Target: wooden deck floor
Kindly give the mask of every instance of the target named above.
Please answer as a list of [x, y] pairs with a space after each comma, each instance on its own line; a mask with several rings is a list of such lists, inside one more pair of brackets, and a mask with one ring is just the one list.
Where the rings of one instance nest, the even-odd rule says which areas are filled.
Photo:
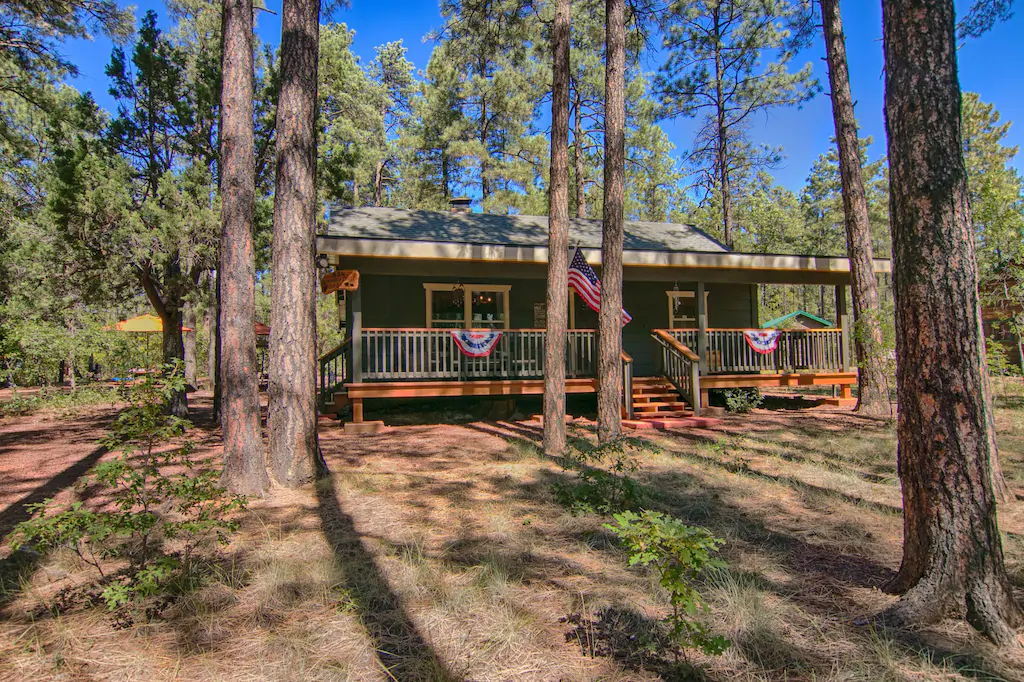
[[[351, 404], [353, 415], [352, 422], [363, 422], [363, 400], [368, 399], [397, 399], [439, 397], [543, 395], [544, 379], [503, 380], [371, 382], [345, 384], [345, 394], [337, 394], [334, 402], [324, 406], [325, 411], [337, 411], [345, 405]], [[840, 385], [840, 400], [850, 400], [850, 386], [857, 381], [857, 372], [820, 372], [819, 373], [747, 374], [709, 375], [700, 377], [702, 405], [707, 406], [707, 392], [712, 389], [748, 387], [754, 388], [791, 386]], [[596, 379], [580, 378], [566, 380], [566, 392], [574, 394], [596, 392]]]

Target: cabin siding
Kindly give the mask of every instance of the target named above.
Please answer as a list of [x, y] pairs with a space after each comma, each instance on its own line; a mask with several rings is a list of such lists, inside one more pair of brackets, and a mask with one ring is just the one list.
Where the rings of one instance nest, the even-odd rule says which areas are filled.
[[[461, 281], [464, 285], [481, 283], [511, 286], [509, 302], [510, 329], [534, 328], [534, 303], [544, 303], [546, 282], [541, 279], [521, 279], [494, 277], [479, 278], [467, 277], [410, 276], [368, 273], [361, 275], [362, 321], [363, 328], [388, 327], [393, 328], [426, 327], [426, 319], [424, 283]], [[623, 305], [634, 319], [623, 328], [623, 348], [634, 358], [634, 376], [649, 376], [658, 373], [658, 360], [650, 333], [652, 329], [669, 327], [667, 291], [673, 290], [674, 282], [630, 281], [628, 271], [623, 293]], [[754, 323], [751, 317], [753, 288], [748, 284], [707, 283], [709, 327], [751, 327]], [[596, 314], [588, 310], [577, 296], [569, 298], [575, 307], [576, 328], [596, 328]], [[679, 290], [695, 290], [695, 283], [679, 282]]]

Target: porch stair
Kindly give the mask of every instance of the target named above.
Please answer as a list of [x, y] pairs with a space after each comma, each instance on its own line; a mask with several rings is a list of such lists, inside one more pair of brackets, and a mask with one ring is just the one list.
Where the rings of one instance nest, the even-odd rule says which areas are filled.
[[634, 416], [636, 420], [688, 417], [694, 415], [691, 406], [681, 398], [678, 392], [667, 380], [661, 377], [635, 377], [632, 383], [632, 397]]

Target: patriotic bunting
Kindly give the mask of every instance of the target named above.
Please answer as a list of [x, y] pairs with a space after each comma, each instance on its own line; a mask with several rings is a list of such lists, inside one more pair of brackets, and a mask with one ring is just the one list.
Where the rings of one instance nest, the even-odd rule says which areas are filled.
[[465, 356], [472, 357], [486, 357], [491, 354], [499, 342], [502, 332], [494, 331], [452, 330], [451, 334], [456, 345]]
[[774, 352], [778, 346], [778, 342], [781, 336], [781, 332], [777, 330], [751, 330], [743, 332], [745, 340], [749, 347], [759, 354], [768, 354]]

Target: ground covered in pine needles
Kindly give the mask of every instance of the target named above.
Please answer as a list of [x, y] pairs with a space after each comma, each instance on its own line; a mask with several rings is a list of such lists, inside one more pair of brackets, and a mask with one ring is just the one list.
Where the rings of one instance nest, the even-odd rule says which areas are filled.
[[[678, 665], [663, 646], [667, 597], [649, 571], [626, 567], [626, 557], [598, 514], [572, 514], [559, 504], [553, 489], [576, 475], [540, 453], [538, 423], [493, 421], [394, 427], [379, 435], [344, 435], [333, 422], [322, 422], [321, 443], [333, 476], [306, 490], [278, 492], [249, 504], [239, 532], [205, 577], [186, 590], [129, 614], [64, 597], [88, 575], [75, 555], [10, 556], [6, 543], [0, 545], [0, 679], [135, 680], [677, 680], [895, 680], [1024, 679], [1022, 662], [999, 654], [962, 622], [910, 633], [877, 631], [854, 623], [892, 603], [880, 588], [898, 569], [902, 534], [893, 424], [826, 408], [788, 409], [784, 400], [746, 416], [729, 416], [713, 428], [647, 433], [637, 474], [650, 507], [707, 528], [726, 541], [721, 553], [729, 568], [715, 572], [700, 587], [711, 608], [702, 618], [733, 643], [719, 658], [691, 653]], [[71, 415], [41, 413], [0, 419], [0, 538], [25, 517], [24, 503], [88, 495], [73, 484], [106, 454], [95, 445], [116, 411], [101, 405]], [[1003, 469], [1018, 499], [999, 508], [1008, 566], [1024, 598], [1024, 455], [1024, 385], [1004, 383], [996, 417]], [[219, 433], [208, 423], [208, 399], [197, 397], [196, 455], [216, 458]], [[583, 423], [570, 429], [575, 447], [587, 449], [595, 436]]]

